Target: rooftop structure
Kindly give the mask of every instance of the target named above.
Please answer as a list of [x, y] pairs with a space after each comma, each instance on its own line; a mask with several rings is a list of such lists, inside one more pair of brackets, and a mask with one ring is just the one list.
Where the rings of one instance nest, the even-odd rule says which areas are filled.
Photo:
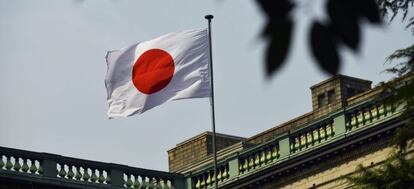
[[[221, 134], [217, 134], [218, 160], [217, 180], [220, 188], [347, 188], [341, 176], [355, 173], [355, 166], [359, 164], [374, 167], [380, 165], [385, 159], [389, 153], [388, 141], [396, 129], [404, 124], [406, 119], [401, 113], [403, 109], [401, 104], [396, 102], [392, 95], [380, 95], [383, 87], [371, 88], [371, 81], [356, 78], [342, 75], [338, 75], [311, 87], [313, 111], [305, 114], [248, 138]], [[216, 181], [214, 176], [211, 147], [211, 132], [205, 132], [176, 145], [176, 147], [168, 151], [169, 166], [170, 172], [155, 171], [121, 165], [84, 160], [45, 153], [40, 153], [0, 147], [0, 188], [153, 188], [199, 189], [212, 188]], [[413, 76], [407, 76], [388, 82], [395, 86], [403, 85], [406, 80]]]

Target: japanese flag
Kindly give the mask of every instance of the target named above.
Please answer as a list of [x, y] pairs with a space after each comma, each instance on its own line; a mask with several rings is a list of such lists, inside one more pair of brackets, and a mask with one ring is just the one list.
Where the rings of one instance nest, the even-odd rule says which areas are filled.
[[107, 100], [109, 107], [107, 114], [109, 118], [120, 117], [127, 117], [136, 114], [140, 114], [150, 109], [169, 101], [183, 99], [209, 97], [211, 96], [211, 90], [208, 64], [209, 60], [208, 31], [204, 29], [202, 30], [192, 30], [170, 33], [148, 41], [138, 43], [128, 47], [119, 50], [109, 51], [106, 56], [107, 70], [105, 81], [107, 92]]

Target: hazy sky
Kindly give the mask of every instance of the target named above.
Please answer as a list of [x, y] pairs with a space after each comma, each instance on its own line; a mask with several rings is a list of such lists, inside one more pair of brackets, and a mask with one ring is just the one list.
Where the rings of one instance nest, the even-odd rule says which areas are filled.
[[[284, 67], [270, 80], [266, 80], [263, 69], [264, 41], [258, 37], [264, 23], [263, 16], [253, 0], [212, 0], [206, 1], [184, 0], [76, 0], [0, 0], [0, 146], [43, 152], [54, 153], [72, 157], [124, 164], [151, 169], [168, 170], [167, 150], [184, 140], [211, 129], [209, 99], [184, 100], [171, 102], [134, 117], [110, 120], [106, 116], [107, 106], [104, 79], [106, 72], [105, 54], [109, 50], [118, 49], [140, 41], [145, 41], [169, 32], [206, 27], [205, 14], [213, 14], [213, 51], [216, 103], [216, 126], [218, 132], [246, 137], [256, 134], [312, 110], [309, 86], [328, 78], [316, 65], [308, 50], [307, 40], [309, 21], [316, 18], [323, 20], [324, 16], [320, 10], [323, 4], [321, 0], [298, 4], [300, 9], [295, 15], [296, 22], [293, 48]], [[341, 73], [378, 82], [389, 79], [389, 75], [380, 73], [384, 68], [384, 58], [396, 49], [413, 44], [413, 37], [397, 19], [393, 24], [380, 27], [365, 26], [362, 33], [364, 41], [358, 54], [343, 48], [343, 65]]]

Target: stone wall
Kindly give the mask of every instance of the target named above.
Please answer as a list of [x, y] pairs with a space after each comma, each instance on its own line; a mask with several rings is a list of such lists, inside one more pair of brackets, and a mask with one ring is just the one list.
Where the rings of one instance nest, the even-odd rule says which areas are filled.
[[[176, 145], [176, 147], [168, 151], [169, 169], [170, 172], [175, 172], [189, 165], [200, 161], [204, 159], [213, 153], [212, 146], [212, 132], [205, 132], [190, 139]], [[242, 141], [246, 139], [244, 138], [234, 136], [216, 133], [216, 143], [217, 151]]]
[[[352, 103], [359, 102], [367, 98], [356, 98], [352, 96], [356, 95], [360, 97], [359, 93], [370, 93], [371, 85], [371, 81], [361, 79], [342, 75], [338, 75], [314, 85], [310, 88], [312, 93], [312, 104], [313, 108], [312, 112], [310, 112], [286, 122], [276, 126], [268, 130], [251, 137], [246, 140], [248, 142], [254, 144], [259, 144], [265, 142], [274, 138], [279, 135], [292, 130], [302, 127], [306, 126], [312, 122], [318, 119], [328, 115], [336, 111], [340, 111], [348, 103], [347, 99], [352, 98]], [[328, 103], [328, 97], [330, 92], [334, 92], [333, 100]], [[321, 105], [318, 101], [318, 96], [324, 96], [324, 103]], [[349, 93], [354, 90], [353, 94]]]
[[[301, 169], [288, 177], [276, 179], [255, 187], [258, 189], [274, 189], [272, 188], [293, 189], [342, 189], [349, 188], [350, 185], [343, 176], [350, 175], [354, 175], [356, 172], [357, 165], [362, 165], [366, 167], [377, 168], [388, 158], [394, 149], [388, 146], [388, 141], [381, 141], [364, 146], [344, 155], [338, 156], [331, 159], [307, 168]], [[413, 158], [414, 152], [412, 149], [408, 154], [407, 158]]]

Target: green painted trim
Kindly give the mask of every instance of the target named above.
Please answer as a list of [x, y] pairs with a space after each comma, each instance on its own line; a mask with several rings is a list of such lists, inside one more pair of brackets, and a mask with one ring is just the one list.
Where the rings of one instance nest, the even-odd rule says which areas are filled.
[[333, 120], [334, 136], [339, 135], [340, 135], [346, 132], [345, 115], [346, 114], [342, 114], [342, 115], [335, 117]]
[[229, 165], [229, 170], [230, 178], [228, 179], [231, 179], [239, 176], [239, 161], [237, 157], [236, 159], [230, 160]]
[[288, 135], [286, 135], [285, 138], [281, 139], [279, 142], [280, 158], [282, 158], [286, 157], [290, 155], [290, 140]]

